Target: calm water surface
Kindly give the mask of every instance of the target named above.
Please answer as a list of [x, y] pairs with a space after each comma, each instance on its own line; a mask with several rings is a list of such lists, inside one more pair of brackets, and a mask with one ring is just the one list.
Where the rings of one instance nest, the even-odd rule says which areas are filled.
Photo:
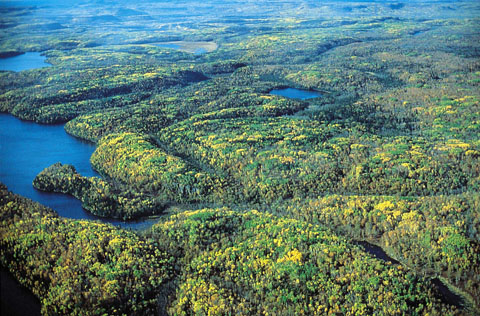
[[[182, 47], [178, 44], [174, 43], [160, 43], [158, 44], [154, 44], [155, 46], [164, 48], [168, 48], [182, 51]], [[202, 47], [198, 47], [200, 48], [196, 48], [192, 53], [195, 55], [202, 55], [207, 53], [208, 52], [207, 49], [206, 49]]]
[[285, 88], [283, 89], [275, 89], [270, 91], [270, 94], [275, 95], [283, 96], [288, 98], [305, 100], [313, 98], [322, 97], [322, 94], [318, 92], [314, 91], [304, 90], [292, 88]]
[[46, 57], [41, 55], [37, 52], [28, 52], [14, 57], [6, 58], [0, 58], [0, 70], [13, 71], [17, 72], [25, 70], [40, 68], [51, 66], [51, 65], [45, 62]]
[[54, 209], [61, 216], [76, 219], [97, 219], [126, 228], [141, 229], [151, 226], [155, 221], [154, 219], [127, 222], [111, 219], [100, 218], [93, 215], [83, 209], [79, 200], [69, 195], [39, 191], [33, 187], [32, 182], [36, 175], [45, 168], [57, 162], [74, 165], [79, 173], [85, 176], [99, 176], [91, 167], [89, 160], [95, 149], [95, 145], [70, 136], [64, 130], [64, 125], [43, 125], [20, 120], [8, 114], [0, 114], [0, 180], [13, 192], [29, 198]]
[[[52, 208], [63, 217], [78, 219], [96, 219], [126, 228], [137, 229], [144, 229], [150, 227], [156, 220], [150, 219], [133, 222], [123, 222], [118, 220], [98, 218], [87, 212], [81, 207], [81, 203], [76, 198], [62, 194], [43, 192], [35, 189], [32, 185], [32, 181], [40, 171], [58, 161], [74, 165], [81, 174], [87, 176], [99, 176], [91, 167], [89, 160], [91, 155], [95, 149], [95, 145], [82, 141], [67, 134], [64, 130], [63, 125], [42, 125], [20, 120], [10, 115], [0, 113], [0, 181], [7, 185], [10, 191], [22, 195]], [[2, 268], [0, 276], [1, 290], [0, 296], [1, 316], [40, 315], [40, 302], [31, 292], [19, 284], [12, 275]]]

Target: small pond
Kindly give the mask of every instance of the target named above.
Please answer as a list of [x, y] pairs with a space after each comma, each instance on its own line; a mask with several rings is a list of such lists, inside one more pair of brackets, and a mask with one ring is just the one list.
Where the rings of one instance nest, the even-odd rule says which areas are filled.
[[7, 71], [13, 71], [17, 72], [27, 70], [48, 67], [52, 65], [45, 62], [46, 57], [41, 55], [39, 52], [28, 52], [23, 54], [12, 57], [4, 58], [0, 58], [0, 70]]
[[274, 89], [270, 91], [271, 96], [272, 95], [276, 95], [283, 96], [288, 98], [304, 100], [313, 98], [322, 97], [322, 94], [318, 92], [314, 91], [297, 89], [295, 88], [284, 88], [282, 89]]

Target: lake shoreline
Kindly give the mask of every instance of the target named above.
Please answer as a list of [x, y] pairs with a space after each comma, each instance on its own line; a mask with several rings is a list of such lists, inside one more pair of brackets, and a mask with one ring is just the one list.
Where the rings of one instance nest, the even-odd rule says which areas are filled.
[[47, 57], [43, 55], [39, 52], [28, 52], [22, 53], [18, 52], [19, 54], [11, 52], [6, 52], [8, 57], [0, 58], [0, 71], [12, 71], [17, 72], [44, 68], [54, 66], [45, 61]]
[[[141, 230], [149, 228], [154, 222], [148, 218], [142, 218], [126, 221], [119, 219], [99, 217], [85, 210], [78, 199], [66, 194], [41, 191], [32, 186], [33, 179], [43, 170], [60, 161], [74, 166], [81, 175], [88, 177], [101, 177], [90, 165], [90, 157], [96, 148], [95, 144], [70, 135], [64, 130], [64, 124], [40, 124], [30, 121], [20, 119], [8, 113], [0, 113], [0, 122], [5, 128], [0, 131], [0, 148], [9, 146], [9, 155], [4, 154], [0, 155], [0, 182], [4, 183], [12, 192], [31, 199], [55, 210], [60, 216], [74, 219], [100, 221], [121, 227]], [[30, 157], [36, 158], [33, 161]]]

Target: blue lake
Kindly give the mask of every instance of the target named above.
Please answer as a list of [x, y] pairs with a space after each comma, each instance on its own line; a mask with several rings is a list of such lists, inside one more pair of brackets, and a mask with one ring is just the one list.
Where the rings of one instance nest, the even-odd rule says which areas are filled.
[[0, 114], [0, 181], [6, 185], [10, 191], [29, 198], [53, 209], [61, 216], [76, 219], [99, 219], [104, 222], [110, 223], [125, 228], [140, 229], [149, 228], [156, 220], [152, 219], [124, 222], [119, 220], [100, 218], [93, 215], [82, 208], [80, 201], [69, 195], [39, 191], [33, 187], [32, 182], [36, 175], [45, 168], [57, 162], [74, 165], [79, 173], [85, 176], [99, 176], [91, 167], [89, 160], [95, 148], [94, 144], [86, 142], [71, 136], [66, 133], [63, 125], [42, 125], [20, 120], [8, 114]]
[[46, 57], [37, 52], [28, 52], [14, 57], [4, 58], [0, 58], [0, 70], [20, 72], [18, 71], [41, 68], [51, 66], [51, 65], [45, 62]]
[[305, 100], [313, 98], [322, 97], [322, 94], [318, 92], [314, 91], [304, 90], [292, 88], [285, 88], [283, 89], [275, 89], [270, 91], [270, 94], [275, 95], [283, 96], [288, 98]]

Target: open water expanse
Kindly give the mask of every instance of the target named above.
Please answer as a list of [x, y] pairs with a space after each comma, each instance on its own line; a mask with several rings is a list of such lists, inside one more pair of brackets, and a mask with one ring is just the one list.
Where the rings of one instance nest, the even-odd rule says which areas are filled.
[[76, 219], [99, 219], [104, 222], [111, 223], [125, 228], [142, 229], [150, 226], [156, 221], [152, 219], [124, 222], [119, 220], [100, 218], [91, 214], [83, 209], [80, 201], [73, 197], [65, 194], [43, 192], [34, 188], [32, 184], [34, 178], [45, 168], [57, 162], [73, 165], [79, 173], [85, 176], [100, 176], [91, 168], [90, 157], [95, 149], [95, 145], [71, 136], [66, 133], [63, 125], [44, 125], [20, 120], [8, 114], [0, 114], [0, 182], [4, 183], [13, 192], [29, 198], [53, 209], [61, 216]]
[[318, 92], [314, 91], [297, 89], [295, 88], [284, 88], [282, 89], [275, 89], [270, 91], [270, 94], [275, 95], [283, 96], [288, 98], [305, 100], [313, 98], [322, 97], [322, 94]]
[[15, 72], [51, 66], [51, 65], [45, 62], [46, 57], [41, 55], [39, 52], [28, 52], [14, 57], [4, 58], [0, 58], [0, 70], [11, 71], [15, 71]]
[[[96, 217], [83, 209], [79, 200], [69, 195], [44, 192], [38, 190], [33, 187], [32, 182], [36, 175], [45, 168], [58, 161], [74, 165], [79, 173], [85, 176], [99, 176], [92, 168], [89, 161], [91, 155], [95, 149], [95, 145], [70, 136], [65, 131], [63, 125], [43, 125], [20, 120], [8, 114], [0, 113], [0, 182], [6, 184], [9, 190], [50, 207], [62, 216], [75, 219], [95, 219], [114, 224], [125, 228], [138, 229], [149, 228], [156, 220], [150, 219], [128, 222], [124, 222], [117, 220]], [[2, 287], [0, 298], [1, 316], [40, 315], [40, 304], [37, 298], [15, 280], [12, 275], [2, 268], [0, 279]]]

